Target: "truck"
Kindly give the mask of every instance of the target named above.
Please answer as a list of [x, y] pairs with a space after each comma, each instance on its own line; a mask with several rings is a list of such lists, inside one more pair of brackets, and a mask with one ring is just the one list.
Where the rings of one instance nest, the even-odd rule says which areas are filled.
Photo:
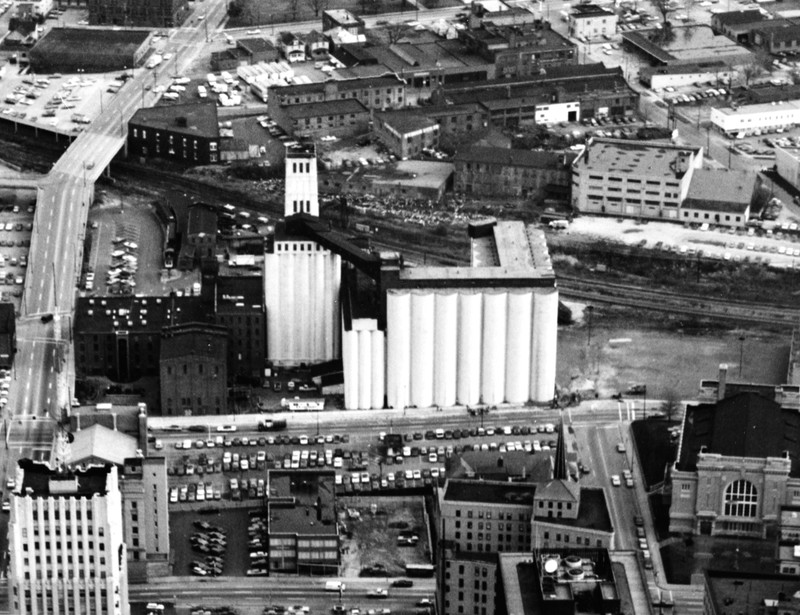
[[287, 425], [287, 421], [283, 419], [268, 419], [268, 420], [259, 422], [258, 427], [258, 431], [278, 431], [286, 429]]
[[163, 61], [163, 57], [158, 54], [153, 54], [149, 59], [146, 64], [146, 68], [151, 69], [155, 68]]
[[327, 581], [325, 587], [325, 592], [338, 592], [342, 593], [346, 590], [346, 585], [340, 581], [336, 580], [334, 581]]

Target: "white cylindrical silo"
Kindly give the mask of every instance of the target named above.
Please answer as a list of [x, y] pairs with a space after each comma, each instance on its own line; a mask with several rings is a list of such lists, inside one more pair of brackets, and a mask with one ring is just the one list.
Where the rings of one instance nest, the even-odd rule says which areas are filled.
[[320, 289], [315, 286], [311, 277], [311, 261], [309, 255], [305, 252], [293, 253], [293, 260], [295, 283], [297, 293], [295, 299], [295, 311], [292, 317], [296, 324], [293, 339], [294, 347], [293, 360], [301, 362], [313, 360], [310, 322], [316, 315], [319, 306], [321, 302]]
[[279, 358], [285, 360], [291, 360], [292, 356], [294, 333], [297, 323], [295, 318], [296, 296], [294, 269], [294, 257], [290, 252], [281, 256], [280, 264], [281, 293], [280, 298], [282, 304], [280, 313], [281, 327], [278, 337], [279, 349]]
[[453, 406], [456, 402], [457, 365], [458, 349], [458, 295], [452, 291], [448, 293], [436, 293], [435, 298], [435, 333], [434, 364], [434, 394], [433, 401], [435, 405], [443, 407]]
[[508, 308], [506, 354], [505, 397], [506, 402], [522, 404], [529, 399], [530, 383], [530, 373], [532, 314], [532, 291], [519, 289], [508, 291]]
[[371, 345], [372, 359], [372, 390], [370, 402], [370, 407], [374, 409], [382, 408], [384, 404], [385, 388], [385, 336], [383, 331], [377, 330], [371, 331], [372, 341]]
[[343, 344], [342, 353], [344, 377], [344, 383], [345, 405], [347, 409], [359, 409], [359, 371], [360, 367], [359, 362], [358, 333], [353, 330], [343, 332]]
[[482, 295], [478, 292], [466, 290], [461, 290], [458, 296], [457, 375], [457, 403], [464, 405], [477, 405], [480, 401], [482, 332]]
[[530, 399], [537, 402], [548, 402], [553, 399], [554, 394], [556, 367], [557, 343], [558, 292], [555, 288], [536, 290], [533, 300], [533, 324], [532, 335]]
[[434, 354], [434, 344], [435, 294], [431, 291], [416, 291], [411, 294], [411, 345], [410, 362], [411, 384], [411, 405], [421, 408], [433, 406]]
[[339, 354], [340, 344], [339, 329], [336, 325], [340, 312], [341, 271], [342, 265], [341, 257], [337, 254], [330, 253], [328, 257], [330, 260], [330, 272], [331, 286], [329, 298], [326, 304], [328, 312], [328, 321], [330, 324], [331, 344], [324, 359], [335, 359]]
[[358, 332], [358, 341], [359, 347], [358, 351], [359, 371], [359, 391], [358, 393], [360, 409], [369, 409], [371, 405], [372, 389], [372, 371], [371, 330], [362, 330]]
[[319, 252], [315, 251], [310, 255], [311, 263], [310, 269], [311, 275], [309, 282], [321, 295], [320, 300], [308, 308], [314, 312], [309, 314], [309, 333], [311, 340], [311, 350], [315, 357], [326, 357], [325, 336], [325, 326], [328, 307], [324, 302], [328, 294], [327, 287], [328, 283], [325, 260]]
[[407, 291], [389, 290], [387, 294], [387, 320], [386, 375], [388, 406], [395, 408], [406, 408], [409, 404], [410, 356], [410, 326], [411, 316], [410, 311], [411, 297]]
[[488, 291], [483, 293], [483, 348], [481, 370], [481, 398], [484, 404], [497, 404], [503, 401], [505, 393], [506, 332], [507, 300], [507, 293]]

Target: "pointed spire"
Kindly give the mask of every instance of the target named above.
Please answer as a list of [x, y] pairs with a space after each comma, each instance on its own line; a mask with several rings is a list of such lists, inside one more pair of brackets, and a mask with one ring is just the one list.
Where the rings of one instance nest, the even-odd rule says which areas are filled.
[[566, 444], [565, 440], [563, 418], [559, 420], [558, 429], [558, 437], [556, 447], [553, 472], [553, 480], [569, 480], [569, 476], [566, 455]]

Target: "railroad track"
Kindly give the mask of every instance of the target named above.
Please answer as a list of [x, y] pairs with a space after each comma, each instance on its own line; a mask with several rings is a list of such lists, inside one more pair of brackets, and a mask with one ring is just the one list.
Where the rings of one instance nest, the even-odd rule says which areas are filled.
[[558, 283], [561, 296], [586, 302], [610, 304], [734, 322], [777, 325], [792, 328], [800, 324], [800, 310], [785, 306], [775, 305], [767, 305], [735, 299], [719, 299], [658, 289], [648, 289], [637, 286], [569, 276], [558, 276]]

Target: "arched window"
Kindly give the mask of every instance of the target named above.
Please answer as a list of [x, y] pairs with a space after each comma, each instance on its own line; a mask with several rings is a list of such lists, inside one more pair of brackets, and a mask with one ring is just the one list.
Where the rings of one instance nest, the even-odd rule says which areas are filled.
[[753, 484], [746, 480], [737, 480], [730, 484], [726, 489], [724, 495], [724, 514], [728, 516], [747, 517], [753, 517], [757, 516], [758, 496], [757, 490]]

